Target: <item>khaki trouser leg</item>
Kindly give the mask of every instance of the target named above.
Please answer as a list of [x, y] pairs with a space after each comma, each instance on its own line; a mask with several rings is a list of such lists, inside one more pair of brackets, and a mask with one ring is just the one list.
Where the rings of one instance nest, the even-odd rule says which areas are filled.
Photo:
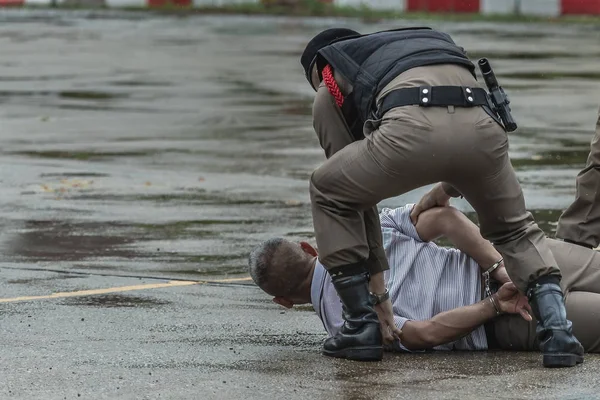
[[[571, 244], [549, 239], [548, 244], [561, 270], [563, 277], [561, 284], [565, 297], [567, 316], [573, 323], [573, 332], [587, 352], [600, 352], [600, 253]], [[538, 350], [536, 339], [536, 321], [528, 322], [516, 315], [506, 315], [494, 320], [494, 326], [496, 338], [500, 347], [507, 350]]]
[[[423, 115], [425, 111], [417, 107], [404, 107], [387, 113], [400, 119], [386, 118], [378, 129], [373, 132], [363, 140], [352, 143], [335, 154], [313, 173], [310, 182], [310, 190], [314, 225], [321, 263], [329, 269], [367, 260], [369, 248], [365, 226], [364, 211], [369, 209], [382, 200], [438, 180], [444, 168], [441, 148], [447, 140], [439, 141], [434, 138], [445, 136], [442, 132], [436, 132], [428, 126]], [[432, 148], [435, 153], [441, 154], [438, 158], [432, 157]], [[439, 113], [444, 110], [430, 111]]]
[[525, 292], [529, 284], [541, 276], [550, 275], [561, 275], [556, 262], [546, 242], [546, 238], [543, 232], [534, 221], [532, 216], [526, 209], [523, 194], [508, 155], [508, 139], [500, 127], [489, 118], [477, 127], [478, 141], [477, 146], [487, 150], [474, 155], [464, 154], [465, 161], [456, 160], [455, 164], [460, 166], [455, 176], [447, 181], [459, 191], [474, 208], [478, 215], [482, 236], [491, 241], [502, 255], [510, 278], [521, 291]]
[[556, 237], [589, 245], [596, 248], [600, 243], [600, 111], [599, 113], [595, 136], [591, 144], [591, 149], [586, 166], [578, 175], [576, 181], [576, 198], [569, 208], [564, 212], [559, 220]]
[[[323, 148], [328, 159], [333, 155], [348, 145], [355, 142], [346, 124], [340, 109], [335, 103], [334, 98], [323, 84], [318, 90], [313, 106], [314, 129], [317, 134], [321, 147]], [[369, 251], [367, 264], [367, 268], [372, 275], [389, 269], [389, 265], [383, 247], [381, 230], [378, 210], [376, 205], [363, 212], [363, 216]]]

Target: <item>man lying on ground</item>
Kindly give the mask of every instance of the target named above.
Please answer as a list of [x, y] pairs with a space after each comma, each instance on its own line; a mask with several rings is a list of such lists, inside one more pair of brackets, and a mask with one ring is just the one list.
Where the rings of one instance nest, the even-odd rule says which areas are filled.
[[[464, 214], [452, 207], [437, 207], [421, 212], [415, 226], [409, 215], [414, 206], [409, 205], [395, 209], [384, 209], [380, 215], [385, 252], [391, 269], [384, 274], [393, 306], [395, 325], [402, 330], [400, 343], [395, 343], [394, 348], [409, 351], [428, 349], [441, 350], [481, 350], [497, 348], [508, 350], [539, 350], [536, 334], [536, 324], [530, 315], [526, 298], [518, 292], [506, 273], [499, 254], [489, 242], [482, 238], [477, 227]], [[307, 243], [293, 243], [284, 239], [272, 239], [262, 244], [251, 253], [249, 263], [250, 274], [257, 285], [274, 298], [275, 302], [288, 308], [296, 304], [311, 303], [329, 335], [336, 335], [342, 327], [342, 305], [329, 276], [318, 260], [316, 250]], [[567, 315], [572, 322], [573, 331], [588, 352], [600, 352], [600, 252], [562, 241], [549, 239], [549, 246], [563, 274], [561, 286], [565, 294]], [[488, 297], [484, 295], [482, 273], [497, 264], [497, 268], [491, 274], [492, 286], [500, 288]], [[443, 248], [430, 241], [445, 236], [456, 248]]]

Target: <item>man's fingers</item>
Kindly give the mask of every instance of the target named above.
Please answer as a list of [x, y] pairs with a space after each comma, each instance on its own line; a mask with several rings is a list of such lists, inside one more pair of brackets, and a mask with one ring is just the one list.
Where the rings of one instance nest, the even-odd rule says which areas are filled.
[[516, 308], [517, 308], [519, 313], [522, 317], [524, 319], [527, 321], [532, 321], [532, 319], [531, 315], [532, 311], [531, 307], [527, 301], [523, 300], [517, 304]]
[[389, 321], [387, 321], [388, 327], [389, 332], [390, 332], [394, 339], [400, 340], [400, 337], [402, 333], [401, 329], [397, 328], [393, 319]]
[[421, 206], [417, 205], [413, 207], [413, 209], [410, 214], [411, 222], [412, 220], [413, 225], [416, 225], [418, 220], [418, 217], [421, 212], [420, 207]]
[[523, 319], [525, 319], [527, 321], [532, 321], [532, 318], [528, 311], [524, 309], [520, 309], [519, 312]]
[[394, 338], [398, 340], [399, 341], [401, 341], [401, 337], [402, 333], [401, 329], [398, 328], [394, 326], [392, 329]]
[[382, 338], [385, 344], [392, 344], [394, 340], [400, 341], [400, 337], [402, 333], [400, 329], [396, 327], [393, 319], [391, 322], [386, 320], [386, 321], [381, 323]]
[[390, 329], [382, 329], [382, 334], [384, 343], [387, 344], [391, 344], [393, 341], [393, 337], [389, 330]]

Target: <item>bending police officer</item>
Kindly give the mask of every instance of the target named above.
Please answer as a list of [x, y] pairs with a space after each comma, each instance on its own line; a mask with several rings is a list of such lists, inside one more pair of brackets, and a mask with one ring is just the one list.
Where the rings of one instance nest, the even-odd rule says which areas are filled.
[[[572, 334], [571, 323], [566, 318], [563, 297], [559, 284], [561, 275], [543, 233], [526, 210], [522, 192], [509, 158], [507, 136], [496, 114], [490, 110], [487, 95], [477, 84], [473, 65], [464, 52], [448, 35], [428, 28], [409, 28], [362, 35], [343, 29], [330, 29], [320, 33], [309, 42], [301, 59], [308, 81], [317, 92], [313, 109], [314, 126], [320, 138], [337, 132], [320, 131], [328, 118], [342, 118], [356, 140], [333, 155], [311, 175], [310, 184], [313, 219], [320, 261], [328, 271], [343, 305], [345, 323], [340, 333], [324, 342], [324, 355], [360, 360], [380, 360], [382, 356], [382, 336], [402, 336], [394, 323], [392, 308], [383, 278], [383, 271], [389, 268], [377, 255], [380, 251], [379, 221], [368, 217], [378, 202], [428, 184], [439, 182], [413, 210], [412, 218], [416, 221], [419, 213], [431, 207], [446, 205], [451, 197], [462, 195], [474, 208], [478, 214], [482, 235], [493, 243], [502, 255], [511, 280], [528, 297], [538, 322], [538, 332], [544, 365], [550, 367], [571, 366], [583, 361], [583, 347]], [[335, 115], [320, 112], [318, 105], [333, 98], [341, 111]]]

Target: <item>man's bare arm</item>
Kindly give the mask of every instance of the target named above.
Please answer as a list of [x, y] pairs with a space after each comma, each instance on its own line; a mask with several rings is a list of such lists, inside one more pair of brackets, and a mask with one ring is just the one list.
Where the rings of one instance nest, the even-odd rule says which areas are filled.
[[[410, 350], [430, 349], [436, 346], [455, 341], [470, 333], [475, 329], [497, 316], [496, 309], [489, 297], [475, 304], [458, 308], [441, 313], [426, 321], [407, 321], [402, 328], [401, 342], [403, 346]], [[512, 282], [503, 285], [493, 297], [496, 305], [502, 313], [520, 314], [525, 320], [531, 321], [530, 313], [531, 309], [525, 297], [519, 293]]]
[[[438, 207], [430, 209], [421, 213], [417, 222], [416, 227], [417, 232], [422, 240], [427, 241], [431, 241], [443, 236], [447, 238], [454, 246], [471, 257], [485, 270], [501, 259], [501, 255], [497, 252], [491, 243], [482, 237], [478, 227], [461, 212], [453, 207], [448, 206], [446, 207]], [[492, 273], [492, 277], [500, 283], [504, 283], [510, 281], [503, 264]]]
[[431, 319], [426, 321], [407, 321], [402, 328], [401, 344], [409, 350], [415, 350], [430, 349], [436, 346], [452, 342], [460, 339], [496, 316], [496, 312], [491, 302], [487, 298], [475, 304], [458, 308], [438, 314]]

